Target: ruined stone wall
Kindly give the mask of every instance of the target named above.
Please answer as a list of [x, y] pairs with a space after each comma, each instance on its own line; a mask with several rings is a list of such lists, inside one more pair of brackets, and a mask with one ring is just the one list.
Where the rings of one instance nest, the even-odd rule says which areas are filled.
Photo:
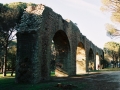
[[[64, 20], [61, 15], [60, 15], [56, 13], [50, 8], [41, 4], [35, 7], [33, 6], [27, 8], [22, 17], [22, 19], [18, 29], [17, 38], [18, 43], [17, 46], [18, 47], [17, 54], [17, 61], [16, 66], [17, 64], [16, 73], [16, 82], [22, 82], [37, 83], [41, 81], [45, 80], [45, 81], [50, 79], [50, 62], [52, 57], [51, 54], [51, 49], [52, 41], [54, 41], [56, 52], [56, 64], [60, 62], [61, 66], [58, 70], [57, 68], [57, 74], [62, 76], [62, 72], [63, 74], [63, 76], [68, 76], [75, 75], [76, 73], [76, 53], [77, 47], [79, 42], [82, 42], [85, 50], [86, 64], [86, 71], [88, 70], [89, 58], [89, 50], [92, 49], [94, 56], [93, 62], [95, 62], [95, 57], [96, 51], [100, 54], [102, 54], [103, 56], [102, 50], [98, 48], [89, 40], [83, 35], [82, 34], [79, 29], [72, 21], [68, 20]], [[26, 70], [30, 69], [30, 72], [24, 71], [24, 68], [26, 68]], [[25, 66], [24, 64], [22, 68], [22, 63], [25, 63]], [[22, 73], [25, 72], [24, 74]]]
[[[59, 42], [58, 42], [60, 40], [58, 35], [60, 35], [58, 34], [63, 32], [62, 31], [68, 36], [71, 36], [70, 34], [72, 33], [68, 32], [69, 28], [68, 30], [69, 26], [69, 22], [68, 24], [67, 21], [63, 20], [63, 18], [58, 14], [57, 14], [50, 9], [51, 8], [46, 7], [45, 11], [43, 13], [43, 27], [44, 28], [40, 29], [40, 31], [42, 34], [43, 35], [42, 40], [44, 42], [45, 42], [45, 38], [47, 43], [46, 46], [43, 50], [42, 53], [46, 48], [47, 54], [41, 59], [47, 62], [44, 62], [44, 64], [48, 63], [48, 65], [45, 65], [44, 66], [43, 71], [45, 68], [45, 66], [46, 66], [46, 70], [47, 68], [48, 70], [50, 61], [49, 60], [51, 58], [50, 53], [51, 53], [50, 50], [50, 46], [52, 42], [53, 39], [55, 42], [55, 43], [57, 50], [59, 53], [60, 54], [60, 48], [58, 45], [57, 47], [58, 43], [60, 44], [59, 45], [63, 46], [62, 47], [61, 49], [66, 50], [67, 53], [67, 55], [65, 58], [64, 54], [62, 57], [62, 52], [60, 56], [58, 56], [56, 61], [59, 62], [61, 62], [63, 65], [62, 71], [66, 72], [67, 75], [71, 73], [69, 70], [72, 68], [70, 66], [71, 62], [70, 64], [71, 60], [71, 54], [69, 49], [70, 49], [70, 45], [67, 45], [69, 47], [66, 49], [65, 49], [64, 44], [63, 44]], [[68, 39], [68, 41], [66, 40], [64, 41], [68, 44], [69, 44], [69, 39], [69, 37], [64, 39], [67, 39]], [[61, 37], [64, 37], [64, 35], [62, 36], [62, 34], [61, 34], [60, 38]], [[44, 45], [41, 46], [45, 46], [44, 43], [41, 43]], [[63, 61], [60, 61], [60, 59], [63, 59]], [[42, 32], [41, 31], [41, 30], [45, 30]], [[46, 73], [45, 74], [50, 74], [48, 73], [50, 72]], [[44, 58], [45, 56], [46, 58], [46, 59]], [[56, 34], [57, 32], [57, 36]], [[48, 53], [49, 51], [49, 55]], [[46, 75], [42, 75], [44, 76]], [[48, 56], [48, 59], [47, 58]], [[67, 60], [64, 60], [65, 59]], [[68, 62], [70, 63], [67, 63]], [[66, 64], [68, 65], [65, 65]]]

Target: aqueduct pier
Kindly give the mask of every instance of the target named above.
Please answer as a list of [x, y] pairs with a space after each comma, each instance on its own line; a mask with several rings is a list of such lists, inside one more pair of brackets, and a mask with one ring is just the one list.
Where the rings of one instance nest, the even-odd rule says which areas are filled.
[[50, 8], [41, 4], [37, 6], [30, 6], [25, 10], [20, 23], [19, 26], [17, 34], [17, 47], [16, 74], [16, 82], [38, 83], [39, 82], [43, 80], [50, 80], [51, 76], [50, 75], [51, 71], [51, 66], [53, 66], [52, 69], [54, 69], [55, 73], [55, 75], [59, 77], [66, 76], [70, 76], [87, 72], [89, 69], [92, 70], [97, 70], [97, 67], [100, 63], [103, 58], [104, 60], [104, 54], [103, 50], [94, 45], [94, 44], [83, 35], [82, 34], [77, 26], [72, 21], [63, 19], [62, 16], [56, 13]]

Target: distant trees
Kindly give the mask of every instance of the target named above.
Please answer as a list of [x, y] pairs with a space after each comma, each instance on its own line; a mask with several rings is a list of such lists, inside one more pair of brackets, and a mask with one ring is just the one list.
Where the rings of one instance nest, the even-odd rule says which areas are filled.
[[115, 42], [107, 42], [106, 44], [105, 42], [104, 48], [105, 56], [110, 59], [112, 60], [113, 66], [113, 67], [117, 66], [118, 61], [119, 57], [120, 44]]
[[[1, 68], [4, 68], [2, 69], [3, 75], [4, 76], [6, 76], [6, 69], [8, 62], [8, 53], [13, 55], [13, 53], [10, 53], [9, 49], [10, 51], [10, 49], [9, 45], [14, 38], [15, 40], [16, 35], [15, 37], [17, 31], [16, 28], [16, 26], [20, 23], [22, 15], [23, 15], [24, 11], [27, 7], [27, 6], [32, 5], [37, 5], [33, 3], [32, 3], [16, 2], [12, 2], [14, 3], [4, 4], [0, 3], [0, 62]], [[14, 52], [14, 51], [12, 48], [12, 52]], [[15, 47], [10, 47], [13, 48], [16, 49], [15, 48]]]
[[5, 4], [5, 5], [0, 3], [0, 40], [1, 50], [4, 51], [0, 54], [2, 55], [4, 60], [3, 61], [3, 76], [6, 76], [6, 70], [7, 62], [8, 50], [9, 46], [8, 48], [10, 42], [14, 39], [16, 30], [15, 31], [15, 26], [19, 23], [24, 10], [27, 6], [27, 4], [25, 3], [20, 2], [16, 2], [16, 3]]
[[16, 44], [17, 42], [16, 41], [12, 41], [9, 45], [8, 54], [7, 60], [8, 58], [7, 65], [8, 70], [10, 67], [11, 71], [11, 76], [13, 76], [13, 73], [15, 70], [16, 65], [15, 67], [16, 55], [16, 51], [17, 49]]
[[111, 38], [118, 37], [120, 36], [120, 30], [119, 30], [117, 25], [119, 25], [120, 23], [120, 0], [101, 0], [101, 1], [103, 5], [101, 6], [101, 10], [107, 12], [107, 11], [110, 12], [111, 16], [111, 20], [114, 24], [115, 25], [111, 24], [108, 24], [106, 25], [107, 35], [111, 37]]

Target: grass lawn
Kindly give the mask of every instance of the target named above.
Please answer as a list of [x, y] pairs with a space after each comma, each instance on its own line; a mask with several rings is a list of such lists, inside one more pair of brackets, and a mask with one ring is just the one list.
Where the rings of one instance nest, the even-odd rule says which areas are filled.
[[[0, 89], [3, 90], [63, 90], [62, 88], [58, 87], [56, 87], [58, 83], [61, 83], [63, 85], [70, 85], [70, 84], [74, 86], [75, 87], [71, 87], [70, 89], [63, 89], [65, 90], [85, 90], [83, 89], [87, 86], [86, 83], [82, 82], [74, 81], [70, 81], [72, 82], [65, 80], [61, 80], [61, 79], [49, 82], [45, 82], [37, 84], [19, 84], [15, 83], [15, 77], [14, 76], [12, 77], [11, 78], [10, 73], [7, 73], [7, 76], [5, 77], [2, 76], [2, 74], [0, 74]], [[54, 75], [52, 72], [52, 77]], [[73, 88], [75, 89], [72, 89]]]
[[[17, 84], [14, 82], [14, 78], [0, 78], [0, 88], [3, 90], [64, 90], [62, 88], [56, 87], [54, 86], [56, 86], [58, 82], [50, 82], [35, 84]], [[71, 82], [64, 81], [63, 83], [63, 81], [59, 81], [59, 83], [61, 83], [65, 85], [72, 84], [72, 85], [76, 85], [78, 87], [73, 89], [75, 90], [83, 90], [85, 88], [86, 84], [85, 83]]]

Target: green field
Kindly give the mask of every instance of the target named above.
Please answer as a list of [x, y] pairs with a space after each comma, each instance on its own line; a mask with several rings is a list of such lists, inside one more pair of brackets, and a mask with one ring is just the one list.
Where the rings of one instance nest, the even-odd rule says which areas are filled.
[[[3, 77], [1, 73], [0, 76], [0, 90], [83, 90], [86, 86], [86, 84], [85, 83], [81, 83], [74, 81], [71, 82], [66, 80], [61, 79], [59, 80], [46, 82], [35, 84], [19, 84], [15, 83], [15, 77], [11, 77], [9, 72], [6, 77]], [[66, 86], [73, 85], [69, 87], [68, 87], [65, 89], [63, 89], [63, 87], [57, 87], [58, 83], [61, 83], [62, 85], [63, 86], [63, 85]], [[54, 75], [53, 72], [52, 75]]]

